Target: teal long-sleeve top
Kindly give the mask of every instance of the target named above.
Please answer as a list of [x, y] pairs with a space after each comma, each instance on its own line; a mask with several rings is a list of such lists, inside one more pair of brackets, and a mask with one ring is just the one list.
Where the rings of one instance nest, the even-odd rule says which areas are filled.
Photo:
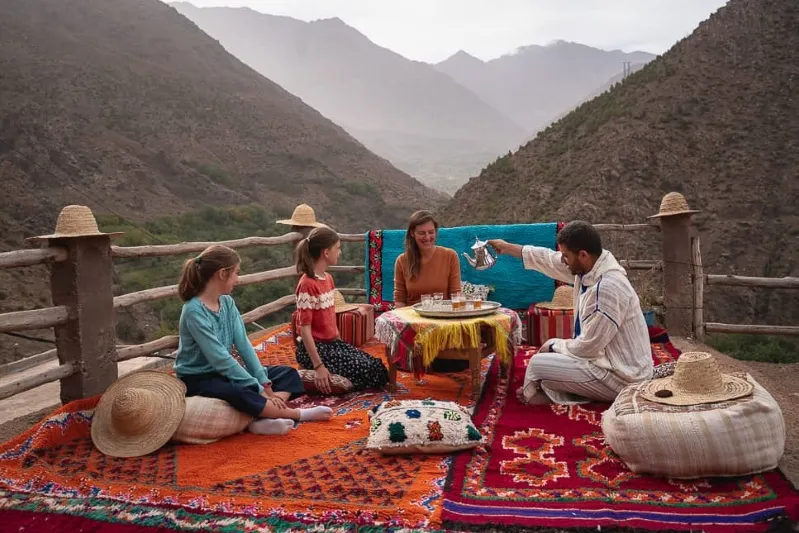
[[[183, 305], [179, 326], [179, 346], [174, 367], [177, 377], [217, 373], [236, 383], [246, 386], [257, 385], [259, 392], [263, 392], [263, 386], [270, 383], [266, 370], [260, 362], [247, 336], [243, 321], [232, 297], [223, 294], [219, 299], [220, 307], [218, 312], [211, 311], [196, 296]], [[231, 349], [234, 345], [246, 367], [242, 367], [231, 354]]]

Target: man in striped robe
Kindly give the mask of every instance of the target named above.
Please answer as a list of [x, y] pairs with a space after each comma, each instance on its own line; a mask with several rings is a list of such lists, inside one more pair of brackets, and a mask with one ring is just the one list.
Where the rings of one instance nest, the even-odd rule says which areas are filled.
[[653, 366], [648, 331], [638, 296], [629, 281], [625, 271], [610, 252], [603, 249], [599, 233], [590, 223], [575, 220], [559, 231], [557, 239], [561, 252], [542, 247], [516, 245], [500, 240], [488, 240], [489, 244], [501, 254], [508, 254], [522, 259], [526, 269], [536, 270], [554, 279], [574, 285], [574, 339], [549, 339], [528, 364], [523, 387], [518, 390], [519, 398], [527, 404], [549, 403], [573, 404], [591, 401], [613, 401], [623, 387], [652, 378]]

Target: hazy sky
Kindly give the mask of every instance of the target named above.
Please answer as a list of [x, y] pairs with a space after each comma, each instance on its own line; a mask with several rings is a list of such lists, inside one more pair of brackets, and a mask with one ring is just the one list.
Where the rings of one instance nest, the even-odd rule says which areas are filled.
[[604, 49], [640, 50], [661, 54], [678, 40], [691, 32], [699, 23], [724, 4], [727, 0], [403, 0], [187, 0], [197, 6], [223, 6], [248, 7], [264, 13], [289, 16], [308, 21], [324, 18], [338, 17], [364, 34], [377, 44], [415, 60], [437, 62], [462, 49], [484, 60], [494, 58], [528, 44], [546, 44], [556, 39], [573, 41]]

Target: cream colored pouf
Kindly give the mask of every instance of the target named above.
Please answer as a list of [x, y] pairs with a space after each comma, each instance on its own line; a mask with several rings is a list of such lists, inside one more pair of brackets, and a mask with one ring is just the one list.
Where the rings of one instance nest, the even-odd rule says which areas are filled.
[[253, 417], [237, 410], [228, 403], [220, 399], [198, 396], [186, 397], [185, 412], [180, 425], [171, 440], [177, 442], [192, 444], [206, 444], [214, 442], [226, 437], [240, 433], [253, 421]]
[[620, 393], [614, 403], [602, 416], [602, 428], [608, 444], [633, 472], [659, 475], [680, 479], [720, 476], [737, 476], [757, 473], [775, 468], [783, 454], [786, 437], [786, 430], [782, 412], [773, 397], [750, 376], [746, 374], [745, 379], [754, 385], [753, 394], [744, 398], [716, 403], [687, 406], [676, 406], [653, 402], [644, 398], [639, 392], [647, 383], [629, 386]]

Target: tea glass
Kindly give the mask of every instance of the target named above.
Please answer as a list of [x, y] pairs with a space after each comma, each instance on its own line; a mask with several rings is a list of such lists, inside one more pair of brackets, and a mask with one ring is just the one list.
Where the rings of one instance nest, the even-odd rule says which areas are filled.
[[443, 299], [443, 293], [441, 292], [437, 292], [433, 294], [433, 309], [436, 310], [444, 310]]
[[465, 305], [465, 299], [464, 295], [460, 292], [456, 292], [451, 295], [452, 303], [452, 311], [458, 311], [463, 309]]
[[424, 310], [432, 310], [433, 308], [433, 296], [429, 294], [425, 294], [421, 296], [421, 302], [423, 311]]

